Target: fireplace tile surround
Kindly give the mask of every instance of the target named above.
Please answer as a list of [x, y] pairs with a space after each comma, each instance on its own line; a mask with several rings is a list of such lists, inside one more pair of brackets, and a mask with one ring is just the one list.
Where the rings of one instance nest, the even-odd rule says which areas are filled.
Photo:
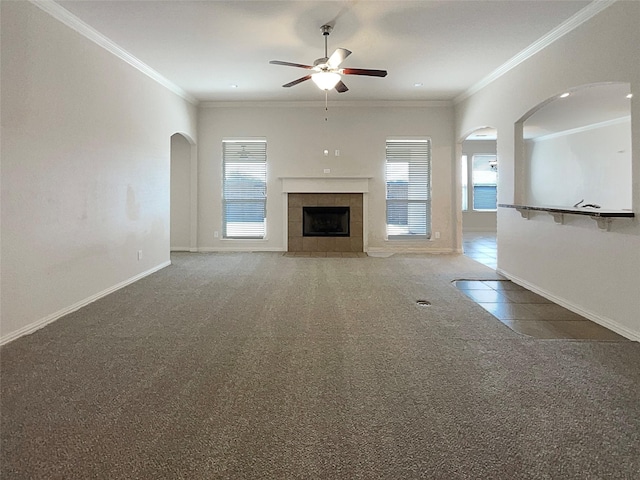
[[[288, 193], [288, 252], [363, 252], [363, 193]], [[350, 237], [304, 237], [302, 233], [302, 209], [306, 206], [350, 206]]]

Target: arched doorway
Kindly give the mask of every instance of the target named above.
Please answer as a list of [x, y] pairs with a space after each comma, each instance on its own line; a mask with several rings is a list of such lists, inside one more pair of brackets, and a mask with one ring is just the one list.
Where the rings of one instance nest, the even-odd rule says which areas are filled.
[[465, 255], [494, 269], [497, 267], [497, 192], [498, 184], [497, 139], [497, 129], [490, 127], [483, 127], [473, 131], [462, 140], [460, 150], [461, 154], [459, 159], [461, 190], [462, 247]]
[[186, 134], [176, 133], [171, 136], [170, 219], [170, 251], [197, 251], [197, 169], [195, 144]]

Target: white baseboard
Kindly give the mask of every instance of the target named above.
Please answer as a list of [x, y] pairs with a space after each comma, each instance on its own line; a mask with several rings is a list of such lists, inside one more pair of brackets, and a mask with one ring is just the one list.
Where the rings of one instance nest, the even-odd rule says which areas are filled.
[[496, 228], [480, 227], [463, 227], [462, 233], [474, 233], [491, 233], [496, 234], [497, 232]]
[[199, 247], [197, 251], [202, 253], [223, 252], [229, 253], [230, 252], [248, 253], [255, 252], [285, 252], [286, 250], [282, 247], [249, 247], [251, 246], [243, 247], [234, 246], [232, 247]]
[[191, 251], [191, 247], [183, 247], [177, 246], [173, 247], [174, 246], [170, 247], [170, 249], [171, 252], [187, 252]]
[[39, 320], [31, 323], [23, 327], [0, 338], [0, 345], [6, 344], [20, 337], [34, 332], [64, 316], [77, 310], [91, 303], [112, 293], [168, 266], [172, 264], [169, 260], [159, 265], [95, 294], [60, 310]]
[[640, 332], [635, 332], [613, 320], [583, 309], [562, 298], [555, 296], [520, 278], [498, 268], [496, 272], [517, 284], [533, 292], [538, 294], [559, 305], [594, 322], [619, 334], [631, 340], [640, 342]]
[[405, 253], [428, 254], [451, 254], [456, 253], [455, 249], [449, 248], [431, 248], [427, 247], [393, 246], [388, 247], [368, 247], [365, 251], [368, 253]]

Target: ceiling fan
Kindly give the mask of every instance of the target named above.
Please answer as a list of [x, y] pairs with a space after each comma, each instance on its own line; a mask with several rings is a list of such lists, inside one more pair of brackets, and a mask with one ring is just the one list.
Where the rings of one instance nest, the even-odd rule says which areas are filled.
[[331, 25], [322, 25], [321, 30], [325, 40], [325, 56], [314, 61], [314, 65], [307, 65], [275, 60], [268, 62], [271, 64], [289, 66], [312, 70], [316, 73], [311, 73], [305, 76], [283, 85], [283, 87], [291, 87], [307, 80], [312, 79], [320, 89], [327, 91], [335, 88], [337, 92], [342, 93], [348, 91], [347, 86], [342, 82], [341, 75], [356, 75], [380, 77], [384, 77], [388, 74], [386, 70], [361, 69], [351, 68], [337, 68], [352, 52], [343, 48], [339, 48], [334, 51], [330, 57], [327, 56], [327, 38], [333, 29]]

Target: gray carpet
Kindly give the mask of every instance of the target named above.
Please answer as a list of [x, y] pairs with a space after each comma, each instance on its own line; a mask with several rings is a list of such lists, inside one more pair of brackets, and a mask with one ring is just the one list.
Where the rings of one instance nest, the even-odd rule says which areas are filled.
[[[640, 344], [633, 342], [543, 341], [521, 336], [500, 323], [449, 283], [456, 278], [495, 278], [495, 272], [463, 256], [398, 255], [388, 258], [289, 258], [276, 253], [174, 254], [173, 265], [1, 349], [1, 479], [171, 478], [206, 479], [414, 479], [625, 479], [640, 478]], [[416, 306], [417, 299], [430, 300], [432, 307]]]

